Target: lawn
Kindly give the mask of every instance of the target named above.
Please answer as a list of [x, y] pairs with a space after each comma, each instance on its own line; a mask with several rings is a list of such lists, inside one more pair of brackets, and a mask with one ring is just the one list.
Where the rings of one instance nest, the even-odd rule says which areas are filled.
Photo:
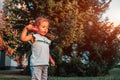
[[[110, 76], [108, 77], [52, 77], [47, 80], [120, 80], [120, 77], [116, 77]], [[0, 78], [0, 80], [30, 80], [30, 78]]]
[[[96, 77], [49, 77], [48, 80], [120, 80], [120, 75], [119, 77], [120, 73], [120, 68], [115, 68], [109, 71], [110, 74], [106, 76]], [[2, 73], [4, 74], [0, 73], [0, 80], [30, 80], [30, 76], [20, 75], [13, 75], [9, 73], [8, 74]]]

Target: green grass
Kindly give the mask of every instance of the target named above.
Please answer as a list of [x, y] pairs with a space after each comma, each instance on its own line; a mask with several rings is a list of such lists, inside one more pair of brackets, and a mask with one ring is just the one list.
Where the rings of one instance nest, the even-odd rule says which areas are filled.
[[[105, 76], [97, 77], [49, 77], [48, 80], [120, 80], [120, 75], [119, 77], [120, 73], [120, 68], [115, 68], [109, 71], [109, 75]], [[5, 75], [5, 73], [1, 74], [3, 73], [0, 73], [0, 80], [30, 80], [30, 76], [26, 76], [22, 75], [22, 77], [18, 75], [12, 75], [13, 77], [5, 77], [8, 75], [9, 76], [10, 74], [10, 73]]]
[[120, 80], [120, 77], [55, 77], [53, 78], [54, 77], [47, 79], [49, 80]]
[[[47, 80], [120, 80], [120, 77], [52, 77]], [[30, 78], [0, 78], [0, 80], [30, 80]]]
[[119, 76], [120, 74], [120, 68], [114, 68], [110, 70], [109, 73], [111, 76]]

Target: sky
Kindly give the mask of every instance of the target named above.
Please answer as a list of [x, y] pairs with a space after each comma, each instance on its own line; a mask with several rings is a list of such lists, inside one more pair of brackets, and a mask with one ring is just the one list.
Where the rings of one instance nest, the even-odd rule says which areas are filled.
[[116, 27], [119, 23], [120, 25], [120, 0], [112, 0], [112, 2], [110, 4], [109, 8], [103, 16], [104, 17], [108, 17], [109, 18], [109, 22], [114, 22], [114, 24]]
[[[114, 22], [114, 24], [116, 27], [119, 23], [120, 25], [120, 0], [112, 0], [112, 2], [110, 4], [109, 8], [103, 16], [103, 20], [106, 16], [107, 17], [109, 18], [109, 22]], [[0, 0], [0, 10], [2, 7], [2, 1], [4, 0]]]
[[3, 0], [0, 0], [0, 10], [2, 8], [2, 4]]

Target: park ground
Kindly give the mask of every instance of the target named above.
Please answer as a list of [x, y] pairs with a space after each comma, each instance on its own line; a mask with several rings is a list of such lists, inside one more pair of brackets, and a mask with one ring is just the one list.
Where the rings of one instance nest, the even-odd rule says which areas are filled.
[[[120, 68], [113, 68], [113, 69], [109, 71], [109, 75], [96, 77], [51, 77], [49, 76], [48, 80], [120, 80]], [[30, 80], [30, 76], [29, 75], [25, 75], [21, 73], [22, 71], [22, 69], [19, 69], [15, 70], [0, 70], [0, 80]]]

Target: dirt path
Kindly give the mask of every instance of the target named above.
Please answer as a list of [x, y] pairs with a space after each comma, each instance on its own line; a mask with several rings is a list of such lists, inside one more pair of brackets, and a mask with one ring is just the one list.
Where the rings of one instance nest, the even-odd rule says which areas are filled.
[[31, 76], [27, 75], [22, 74], [22, 69], [17, 69], [15, 70], [0, 70], [0, 78], [29, 78]]

